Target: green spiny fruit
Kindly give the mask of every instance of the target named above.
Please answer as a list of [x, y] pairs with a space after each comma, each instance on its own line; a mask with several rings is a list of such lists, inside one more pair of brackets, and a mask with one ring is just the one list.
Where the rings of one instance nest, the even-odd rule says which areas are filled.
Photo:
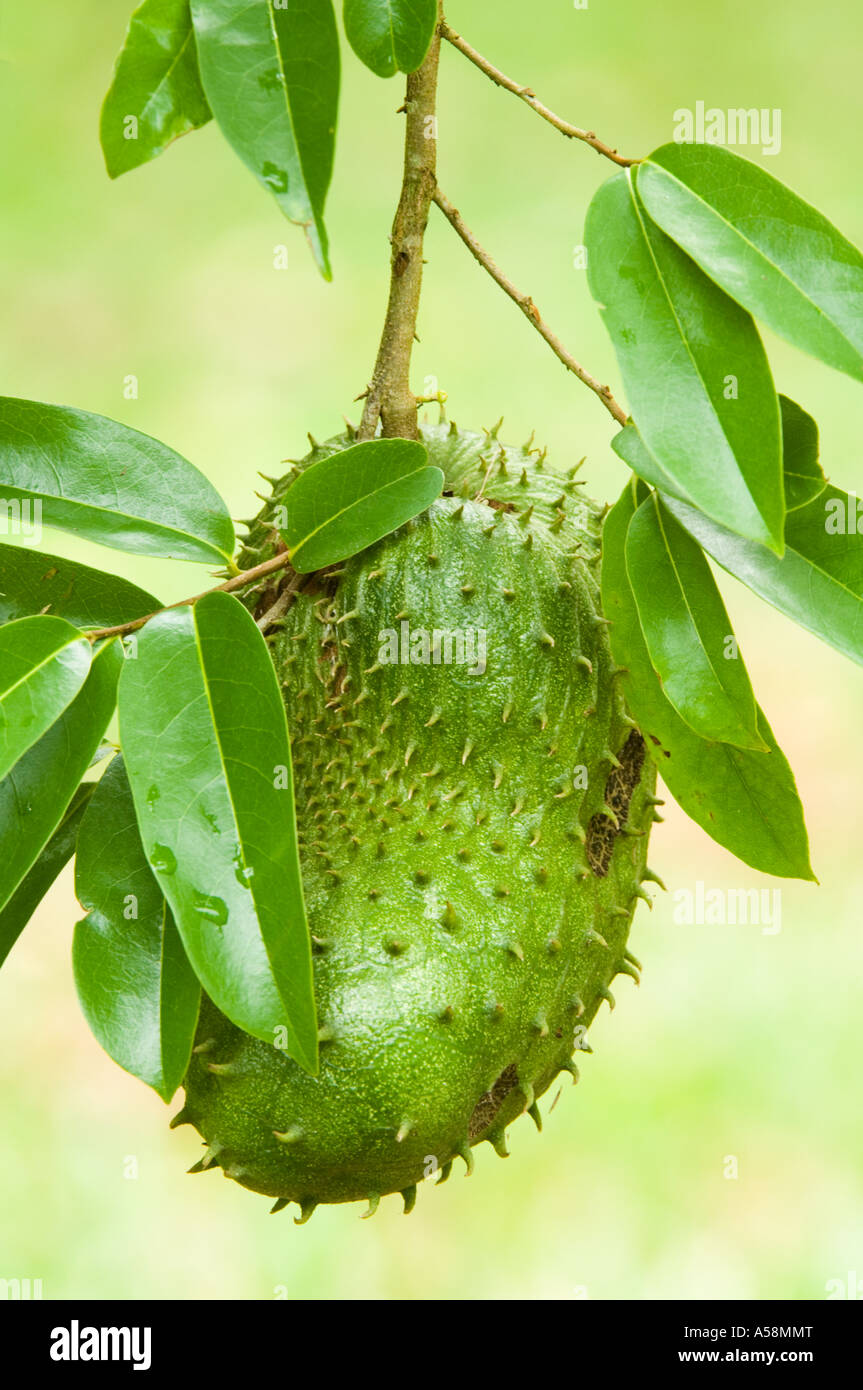
[[[304, 883], [313, 942], [322, 1057], [319, 1077], [310, 1077], [281, 1052], [241, 1032], [206, 1000], [178, 1123], [192, 1122], [209, 1145], [198, 1170], [217, 1165], [244, 1186], [300, 1206], [302, 1220], [319, 1204], [367, 1199], [372, 1212], [383, 1194], [401, 1191], [410, 1210], [419, 1181], [436, 1173], [445, 1179], [457, 1155], [472, 1169], [471, 1146], [484, 1139], [505, 1155], [505, 1128], [525, 1110], [540, 1124], [536, 1101], [563, 1069], [576, 1074], [572, 1055], [619, 972], [638, 978], [638, 964], [625, 948], [632, 914], [647, 877], [646, 848], [656, 802], [650, 762], [617, 687], [598, 595], [600, 509], [581, 496], [574, 469], [565, 479], [547, 469], [539, 451], [503, 447], [493, 432], [478, 436], [442, 426], [421, 432], [431, 459], [445, 471], [445, 493], [424, 515], [338, 568], [308, 577], [294, 594], [271, 587], [246, 597], [258, 616], [271, 614], [271, 651], [283, 685], [292, 730]], [[272, 554], [279, 543], [273, 520], [297, 471], [353, 442], [349, 433], [317, 447], [279, 483], [252, 528], [239, 564], [247, 568]]]

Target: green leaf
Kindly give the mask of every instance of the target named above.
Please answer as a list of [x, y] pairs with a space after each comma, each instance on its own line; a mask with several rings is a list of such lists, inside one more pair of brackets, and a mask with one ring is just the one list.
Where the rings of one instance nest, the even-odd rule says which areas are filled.
[[647, 448], [636, 425], [630, 420], [611, 441], [612, 449], [633, 471], [638, 477], [660, 490], [665, 497], [676, 497], [691, 504], [692, 500], [682, 487], [672, 480], [659, 464]]
[[122, 661], [122, 650], [116, 641], [105, 643], [94, 655], [89, 675], [78, 695], [43, 737], [18, 762], [0, 785], [0, 908], [5, 906], [58, 828], [115, 709], [117, 682]]
[[88, 781], [80, 785], [74, 794], [57, 828], [30, 869], [0, 912], [0, 966], [4, 963], [12, 948], [57, 877], [74, 853], [79, 829], [85, 811], [96, 784]]
[[206, 124], [212, 118], [201, 84], [189, 0], [145, 0], [132, 15], [123, 48], [117, 60], [113, 80], [102, 107], [100, 135], [108, 173], [112, 179], [160, 155], [176, 138]]
[[288, 548], [291, 563], [298, 572], [307, 573], [355, 555], [425, 510], [441, 492], [445, 478], [441, 469], [429, 465], [426, 447], [419, 442], [400, 439], [369, 440], [330, 456], [304, 470], [285, 495], [285, 523], [278, 528]]
[[839, 370], [863, 381], [863, 255], [819, 212], [754, 163], [718, 145], [669, 143], [654, 151], [639, 169], [638, 189], [651, 217], [735, 300], [793, 344]]
[[286, 217], [304, 227], [317, 263], [326, 279], [331, 277], [323, 212], [333, 166], [340, 72], [338, 38], [332, 0], [293, 0], [278, 7], [273, 0], [192, 0], [191, 6], [203, 84], [213, 114], [235, 152], [276, 199]]
[[99, 543], [135, 553], [211, 563], [231, 558], [235, 534], [224, 501], [196, 467], [157, 440], [105, 417], [80, 410], [0, 396], [0, 496], [40, 501], [42, 523]]
[[665, 499], [667, 507], [698, 542], [725, 569], [792, 620], [856, 662], [863, 665], [863, 536], [856, 526], [863, 528], [863, 516], [857, 517], [858, 499], [828, 485], [815, 500], [789, 514], [786, 526], [786, 550], [782, 559], [716, 525], [697, 511], [674, 499]]
[[316, 1070], [317, 1042], [310, 945], [300, 878], [289, 741], [283, 700], [268, 648], [251, 615], [234, 596], [214, 591], [194, 605], [166, 611], [150, 621], [139, 634], [137, 658], [126, 662], [120, 687], [120, 727], [124, 756], [147, 858], [170, 905], [190, 961], [210, 997], [236, 1025], [273, 1045], [275, 1030], [287, 1029], [287, 1050], [306, 1070]]
[[102, 1047], [121, 1067], [153, 1088], [168, 1103], [187, 1070], [197, 1023], [201, 992], [163, 895], [147, 861], [140, 838], [131, 791], [121, 756], [115, 758], [98, 785], [81, 827], [76, 856], [76, 893], [88, 916], [75, 927], [72, 956], [76, 988], [88, 1024]]
[[437, 0], [344, 0], [343, 13], [346, 36], [355, 53], [378, 77], [391, 77], [398, 70], [409, 74], [420, 67], [430, 46], [437, 20]]
[[736, 643], [727, 612], [701, 548], [662, 506], [654, 492], [638, 508], [628, 528], [625, 546], [625, 563], [650, 659], [661, 681], [664, 694], [686, 724], [700, 737], [765, 752], [766, 745], [758, 732], [757, 708], [751, 684]]
[[647, 447], [674, 486], [716, 521], [781, 552], [784, 513], [781, 484], [781, 445], [779, 408], [766, 356], [752, 319], [714, 284], [647, 217], [636, 196], [632, 171], [624, 171], [604, 184], [592, 200], [585, 229], [591, 293], [601, 303], [604, 321], [614, 344], [635, 421]]
[[49, 612], [52, 616], [61, 617], [76, 627], [95, 629], [123, 624], [150, 613], [163, 606], [158, 599], [128, 581], [73, 561], [20, 546], [0, 544], [0, 625], [25, 616]]
[[803, 816], [793, 776], [762, 712], [758, 712], [758, 730], [771, 751], [757, 752], [701, 739], [680, 718], [664, 694], [649, 657], [625, 567], [625, 537], [636, 508], [631, 483], [606, 518], [603, 531], [602, 588], [603, 610], [612, 623], [609, 631], [614, 660], [627, 669], [621, 678], [625, 699], [667, 786], [687, 814], [720, 844], [752, 867], [774, 875], [813, 879]]
[[49, 616], [25, 617], [0, 629], [0, 780], [4, 777], [19, 759], [52, 725], [81, 689], [90, 668], [91, 648], [89, 641], [75, 628], [61, 619]]
[[[802, 506], [821, 494], [827, 483], [818, 459], [818, 428], [814, 419], [791, 399], [779, 395], [782, 425], [783, 469], [786, 504], [789, 512]], [[664, 497], [671, 497], [693, 505], [692, 500], [664, 471], [647, 448], [634, 423], [630, 421], [612, 440], [612, 448], [637, 475], [660, 490]]]
[[817, 424], [813, 418], [790, 398], [779, 396], [782, 419], [784, 480], [786, 503], [789, 512], [804, 506], [822, 493], [828, 482], [819, 463], [819, 437]]

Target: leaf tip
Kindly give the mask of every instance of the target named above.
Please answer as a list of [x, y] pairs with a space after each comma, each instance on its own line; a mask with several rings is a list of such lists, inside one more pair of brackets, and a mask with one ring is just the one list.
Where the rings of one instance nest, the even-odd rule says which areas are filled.
[[306, 1074], [314, 1078], [318, 1078], [320, 1071], [320, 1052], [316, 1039], [313, 1051], [309, 1052], [297, 1042], [290, 1054], [292, 1058]]

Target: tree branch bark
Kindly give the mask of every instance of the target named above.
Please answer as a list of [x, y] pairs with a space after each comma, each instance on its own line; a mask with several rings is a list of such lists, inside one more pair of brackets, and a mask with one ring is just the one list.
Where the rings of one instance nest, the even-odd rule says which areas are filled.
[[[142, 627], [152, 618], [163, 612], [182, 606], [195, 604], [208, 593], [217, 591], [231, 593], [244, 588], [253, 583], [289, 566], [289, 556], [286, 550], [251, 569], [238, 573], [226, 582], [133, 620], [115, 626], [86, 631], [84, 635], [93, 643], [100, 640], [132, 633]], [[292, 574], [288, 584], [295, 580], [296, 576]]]
[[405, 153], [402, 189], [391, 235], [391, 277], [388, 307], [373, 376], [367, 391], [358, 437], [362, 441], [374, 437], [380, 421], [384, 437], [417, 438], [417, 400], [410, 388], [410, 365], [419, 309], [423, 264], [423, 240], [436, 180], [436, 98], [440, 43], [437, 29], [423, 66], [407, 77]]

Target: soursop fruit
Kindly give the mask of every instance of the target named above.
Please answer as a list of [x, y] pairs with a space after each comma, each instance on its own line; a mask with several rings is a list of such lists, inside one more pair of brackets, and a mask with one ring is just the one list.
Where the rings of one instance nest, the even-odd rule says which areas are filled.
[[[505, 1155], [507, 1126], [526, 1110], [540, 1124], [537, 1100], [562, 1070], [578, 1075], [572, 1057], [616, 975], [640, 973], [626, 945], [634, 907], [645, 892], [647, 840], [655, 814], [654, 777], [641, 735], [624, 708], [599, 603], [598, 570], [602, 510], [582, 496], [575, 474], [556, 475], [534, 447], [506, 448], [493, 433], [465, 433], [443, 425], [421, 430], [431, 460], [445, 471], [444, 494], [426, 513], [338, 568], [303, 577], [294, 593], [271, 586], [246, 597], [255, 614], [272, 613], [271, 652], [282, 681], [292, 734], [304, 884], [313, 946], [321, 1047], [320, 1074], [312, 1078], [282, 1052], [240, 1031], [205, 999], [179, 1123], [194, 1123], [209, 1146], [197, 1169], [219, 1166], [246, 1188], [298, 1205], [305, 1220], [317, 1204], [368, 1200], [370, 1213], [385, 1193], [401, 1192], [409, 1211], [421, 1179], [447, 1176], [457, 1155], [472, 1170], [472, 1146], [486, 1140]], [[273, 522], [297, 471], [354, 442], [347, 433], [317, 447], [281, 481], [251, 528], [241, 566], [254, 565], [281, 547]]]

